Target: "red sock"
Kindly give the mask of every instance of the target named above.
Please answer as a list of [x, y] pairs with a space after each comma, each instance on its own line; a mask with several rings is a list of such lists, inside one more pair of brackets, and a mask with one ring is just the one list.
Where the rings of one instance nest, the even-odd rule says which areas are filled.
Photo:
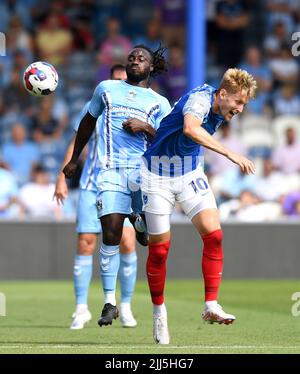
[[170, 241], [162, 243], [149, 243], [149, 252], [146, 266], [148, 282], [149, 287], [153, 304], [158, 305], [163, 304], [164, 300], [164, 290], [166, 274], [166, 263], [169, 249], [170, 245]]
[[205, 301], [210, 301], [218, 299], [218, 291], [222, 276], [223, 262], [222, 235], [222, 230], [220, 229], [210, 233], [202, 237], [204, 245], [203, 250], [202, 265], [202, 269], [204, 281], [205, 289]]

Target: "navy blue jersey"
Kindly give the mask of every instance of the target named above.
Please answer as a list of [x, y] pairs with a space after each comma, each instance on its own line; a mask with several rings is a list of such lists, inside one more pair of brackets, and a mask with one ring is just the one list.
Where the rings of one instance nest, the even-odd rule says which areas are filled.
[[174, 106], [172, 110], [161, 122], [156, 134], [154, 141], [144, 154], [144, 161], [150, 171], [156, 174], [167, 176], [179, 176], [196, 169], [203, 154], [203, 147], [188, 137], [183, 132], [184, 120], [184, 116], [189, 113], [202, 121], [202, 126], [212, 136], [224, 120], [222, 116], [212, 112], [212, 108], [214, 97], [216, 90], [214, 87], [205, 84], [190, 91], [179, 100]]

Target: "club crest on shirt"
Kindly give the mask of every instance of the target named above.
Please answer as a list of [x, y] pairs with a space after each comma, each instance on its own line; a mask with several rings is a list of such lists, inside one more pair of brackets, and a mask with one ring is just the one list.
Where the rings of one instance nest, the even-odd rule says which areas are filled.
[[136, 99], [136, 95], [137, 95], [136, 91], [132, 90], [129, 90], [127, 94], [126, 99], [129, 101], [135, 101]]
[[100, 199], [96, 201], [96, 206], [98, 211], [101, 211], [103, 207], [102, 199], [101, 201]]

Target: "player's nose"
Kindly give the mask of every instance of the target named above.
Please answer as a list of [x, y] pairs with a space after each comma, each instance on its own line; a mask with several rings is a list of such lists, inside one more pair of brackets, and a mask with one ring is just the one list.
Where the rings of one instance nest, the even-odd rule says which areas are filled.
[[240, 105], [239, 105], [237, 109], [239, 113], [242, 113], [244, 108], [244, 105], [242, 104]]

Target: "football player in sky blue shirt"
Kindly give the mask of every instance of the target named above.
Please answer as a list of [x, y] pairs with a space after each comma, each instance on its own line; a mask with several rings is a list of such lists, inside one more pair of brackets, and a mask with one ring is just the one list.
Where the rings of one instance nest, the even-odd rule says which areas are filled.
[[141, 194], [139, 188], [139, 171], [141, 163], [141, 157], [153, 138], [162, 118], [166, 116], [171, 109], [168, 100], [152, 90], [149, 86], [151, 77], [166, 71], [166, 62], [161, 48], [154, 52], [144, 46], [135, 46], [128, 56], [126, 68], [127, 81], [114, 81], [110, 80], [101, 82], [96, 88], [87, 113], [80, 123], [71, 160], [65, 167], [63, 171], [66, 177], [71, 177], [75, 172], [79, 156], [94, 130], [96, 125], [97, 118], [101, 115], [102, 120], [99, 125], [98, 156], [100, 166], [97, 181], [98, 192], [97, 201], [98, 215], [101, 221], [103, 233], [103, 241], [100, 251], [100, 264], [104, 295], [104, 307], [98, 322], [99, 326], [111, 324], [113, 319], [118, 317], [115, 295], [116, 282], [119, 265], [119, 247], [124, 219], [131, 213], [131, 209], [135, 211], [141, 211], [142, 207]]

